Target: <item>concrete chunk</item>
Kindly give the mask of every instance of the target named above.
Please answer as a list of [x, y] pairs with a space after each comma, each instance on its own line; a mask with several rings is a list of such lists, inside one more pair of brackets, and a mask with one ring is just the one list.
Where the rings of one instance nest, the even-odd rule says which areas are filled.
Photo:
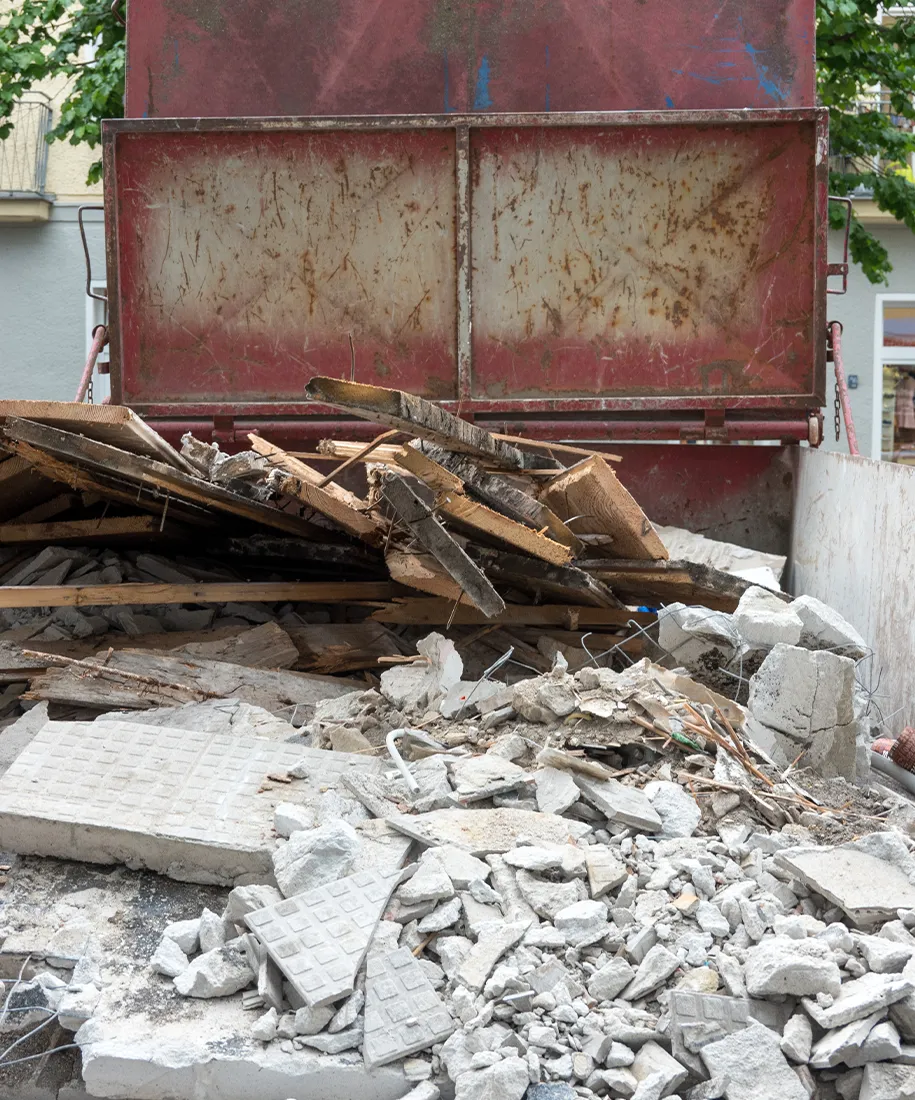
[[534, 773], [538, 809], [543, 813], [562, 814], [572, 806], [580, 798], [580, 792], [572, 776], [566, 771], [551, 767], [545, 767]]
[[747, 1027], [701, 1049], [701, 1056], [711, 1076], [728, 1078], [725, 1096], [730, 1100], [808, 1100], [807, 1091], [781, 1051], [777, 1034], [752, 1019]]
[[457, 981], [474, 991], [480, 991], [500, 958], [521, 939], [530, 926], [530, 922], [500, 923], [489, 926], [467, 954], [457, 972]]
[[802, 621], [802, 631], [799, 644], [810, 649], [827, 649], [856, 660], [863, 658], [870, 650], [858, 631], [835, 610], [816, 598], [808, 595], [803, 595], [793, 600], [790, 606]]
[[430, 845], [451, 844], [476, 856], [505, 853], [515, 847], [520, 836], [534, 843], [565, 843], [577, 840], [591, 832], [591, 827], [583, 822], [563, 818], [555, 815], [510, 808], [493, 809], [444, 809], [416, 815], [391, 815], [386, 819], [391, 826], [424, 844]]
[[175, 978], [189, 967], [189, 961], [187, 956], [173, 939], [164, 936], [159, 944], [150, 961], [151, 966], [157, 973], [170, 978]]
[[742, 595], [734, 615], [734, 622], [743, 641], [751, 648], [771, 647], [780, 644], [796, 646], [801, 637], [803, 622], [793, 607], [774, 593], [759, 587], [751, 587]]
[[665, 609], [665, 613], [659, 617], [659, 646], [672, 656], [677, 664], [690, 669], [697, 669], [710, 660], [716, 661], [718, 665], [726, 665], [735, 655], [740, 645], [740, 636], [732, 616], [723, 612], [712, 611], [703, 607], [688, 606], [681, 603], [671, 603]]
[[592, 898], [599, 898], [622, 885], [628, 879], [628, 871], [626, 867], [609, 848], [593, 844], [584, 853], [590, 891]]
[[859, 1100], [915, 1100], [915, 1067], [882, 1063], [876, 1063], [865, 1066]]
[[835, 997], [840, 993], [841, 974], [828, 945], [816, 940], [799, 941], [786, 937], [771, 937], [751, 948], [747, 956], [744, 973], [747, 991], [751, 996], [760, 997], [783, 995], [808, 996], [825, 993]]
[[287, 898], [344, 878], [353, 867], [361, 846], [361, 840], [351, 825], [339, 819], [312, 831], [298, 831], [273, 854], [274, 873], [281, 892]]
[[630, 826], [640, 831], [652, 833], [660, 832], [663, 826], [662, 820], [644, 793], [617, 780], [597, 780], [575, 774], [574, 779], [585, 800], [606, 816], [611, 821]]
[[822, 1006], [813, 998], [803, 998], [802, 1005], [809, 1016], [824, 1030], [839, 1028], [905, 999], [915, 990], [915, 983], [904, 976], [868, 973], [857, 979], [844, 983], [839, 992], [830, 1005]]
[[680, 965], [680, 959], [660, 943], [648, 951], [638, 968], [634, 979], [623, 991], [620, 996], [625, 1000], [634, 1001], [643, 998], [663, 984], [676, 970]]
[[203, 998], [211, 998], [227, 996], [238, 992], [250, 985], [256, 976], [242, 947], [233, 942], [199, 956], [181, 973], [174, 979], [175, 989], [184, 996]]
[[593, 998], [598, 1001], [613, 1001], [630, 982], [634, 976], [635, 972], [628, 962], [621, 958], [613, 958], [593, 974], [588, 982], [588, 991]]

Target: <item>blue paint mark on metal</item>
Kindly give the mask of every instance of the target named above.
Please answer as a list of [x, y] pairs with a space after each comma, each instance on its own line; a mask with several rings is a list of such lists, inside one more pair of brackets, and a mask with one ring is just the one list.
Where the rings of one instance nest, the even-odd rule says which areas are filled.
[[769, 67], [763, 64], [759, 59], [761, 51], [757, 51], [750, 43], [746, 43], [744, 47], [746, 53], [750, 58], [755, 70], [759, 88], [773, 99], [783, 101], [788, 99], [787, 93], [783, 91], [775, 81], [768, 76]]
[[443, 56], [444, 66], [444, 70], [443, 74], [444, 80], [444, 113], [455, 113], [458, 109], [450, 105], [450, 85], [448, 55], [446, 50]]
[[490, 68], [488, 57], [484, 54], [478, 69], [473, 106], [473, 110], [485, 110], [493, 106], [493, 102], [490, 96], [489, 91]]
[[[550, 105], [550, 85], [548, 79], [545, 84], [545, 111], [549, 112], [551, 108]], [[545, 67], [548, 71], [550, 62], [549, 45], [545, 46]]]
[[665, 99], [665, 104], [667, 108], [672, 109], [674, 108], [674, 103], [671, 97], [667, 96]]

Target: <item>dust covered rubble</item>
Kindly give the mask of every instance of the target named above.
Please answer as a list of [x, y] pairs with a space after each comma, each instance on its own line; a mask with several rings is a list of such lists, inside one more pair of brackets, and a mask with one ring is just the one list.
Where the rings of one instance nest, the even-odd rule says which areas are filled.
[[[424, 663], [390, 669], [377, 692], [360, 692], [320, 704], [306, 732], [318, 746], [347, 731], [390, 732], [392, 719], [424, 728], [440, 748], [404, 743], [405, 768], [348, 774], [319, 797], [324, 811], [278, 802], [273, 879], [236, 888], [195, 917], [163, 926], [142, 978], [150, 989], [198, 1004], [196, 1020], [232, 1021], [234, 1060], [295, 1075], [390, 1071], [383, 1095], [467, 1100], [679, 1097], [683, 1100], [760, 1100], [770, 1097], [878, 1100], [915, 1093], [915, 856], [908, 832], [889, 830], [818, 846], [824, 818], [866, 832], [864, 820], [832, 813], [753, 744], [741, 710], [684, 675], [642, 661], [623, 673], [589, 667], [571, 676], [560, 657], [551, 673], [479, 697], [450, 642], [432, 635], [421, 651]], [[141, 1095], [123, 1074], [124, 976], [91, 946], [90, 927], [75, 913], [46, 953], [49, 964], [73, 967], [37, 982], [81, 1048], [86, 1086], [93, 1095]], [[133, 1028], [131, 1056], [160, 1074], [163, 1098], [196, 1058], [202, 1067], [213, 1061], [213, 1043], [175, 1062], [173, 1049]], [[585, 726], [599, 752], [570, 748], [569, 730]], [[489, 698], [510, 714], [487, 728]], [[882, 811], [899, 809], [886, 792]]]

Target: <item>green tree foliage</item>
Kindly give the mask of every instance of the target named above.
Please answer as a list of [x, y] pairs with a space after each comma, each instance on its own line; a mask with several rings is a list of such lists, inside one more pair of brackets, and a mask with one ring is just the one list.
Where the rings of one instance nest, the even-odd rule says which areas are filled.
[[[908, 166], [915, 143], [915, 11], [881, 20], [878, 0], [816, 0], [818, 91], [822, 103], [830, 108], [833, 167], [830, 173], [831, 194], [848, 195], [862, 187], [872, 192], [876, 204], [915, 232], [915, 184]], [[111, 10], [110, 0], [16, 0], [0, 21], [0, 140], [10, 133], [12, 108], [21, 94], [46, 79], [66, 77], [69, 85], [50, 139], [99, 145], [102, 120], [123, 114], [124, 56], [124, 27]], [[851, 255], [872, 282], [885, 282], [891, 267], [885, 247], [855, 218], [851, 233]], [[844, 225], [844, 206], [832, 204], [829, 217], [836, 228]], [[102, 177], [100, 161], [90, 168], [90, 184]]]
[[[915, 185], [910, 167], [915, 142], [915, 6], [898, 8], [906, 14], [881, 18], [878, 0], [817, 0], [817, 51], [818, 89], [821, 102], [830, 109], [830, 130], [833, 159], [830, 174], [830, 193], [845, 196], [862, 187], [871, 192], [876, 204], [915, 232]], [[885, 247], [854, 217], [851, 229], [850, 252], [872, 283], [886, 282], [892, 267]], [[845, 207], [834, 203], [830, 207], [830, 223], [836, 228], [844, 226]]]
[[[23, 93], [45, 80], [64, 78], [67, 82], [65, 95], [49, 140], [67, 140], [72, 144], [88, 143], [93, 148], [100, 144], [102, 119], [123, 116], [125, 51], [124, 28], [111, 9], [111, 0], [16, 0], [10, 10], [0, 18], [0, 140], [11, 132], [13, 107]], [[102, 176], [101, 160], [90, 167], [88, 183], [96, 183]]]

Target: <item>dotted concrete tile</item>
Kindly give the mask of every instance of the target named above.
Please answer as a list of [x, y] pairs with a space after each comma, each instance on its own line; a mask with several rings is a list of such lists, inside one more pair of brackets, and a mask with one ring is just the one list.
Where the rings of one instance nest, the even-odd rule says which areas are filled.
[[418, 962], [406, 947], [387, 954], [370, 956], [367, 965], [364, 1046], [364, 1059], [367, 1067], [374, 1068], [428, 1048], [445, 1039], [455, 1030], [455, 1022]]
[[[249, 736], [105, 721], [47, 723], [0, 780], [0, 848], [26, 853], [95, 862], [132, 862], [188, 880], [232, 883], [241, 876], [270, 871], [275, 839], [272, 828], [273, 809], [278, 801], [306, 801], [322, 765], [328, 764], [326, 785], [346, 762], [322, 760], [320, 750]], [[267, 774], [284, 773], [301, 764], [315, 769], [307, 781], [271, 790], [262, 789]]]
[[316, 1007], [332, 1003], [350, 994], [383, 910], [401, 875], [400, 870], [390, 872], [364, 871], [249, 914], [245, 918], [249, 928], [257, 935], [276, 964], [309, 1006]]
[[687, 1065], [693, 1063], [695, 1053], [688, 1048], [696, 1045], [687, 1038], [692, 1033], [701, 1032], [707, 1042], [744, 1029], [750, 1018], [750, 1005], [747, 1000], [718, 995], [676, 991], [671, 991], [669, 1004], [671, 1048], [673, 1055]]

